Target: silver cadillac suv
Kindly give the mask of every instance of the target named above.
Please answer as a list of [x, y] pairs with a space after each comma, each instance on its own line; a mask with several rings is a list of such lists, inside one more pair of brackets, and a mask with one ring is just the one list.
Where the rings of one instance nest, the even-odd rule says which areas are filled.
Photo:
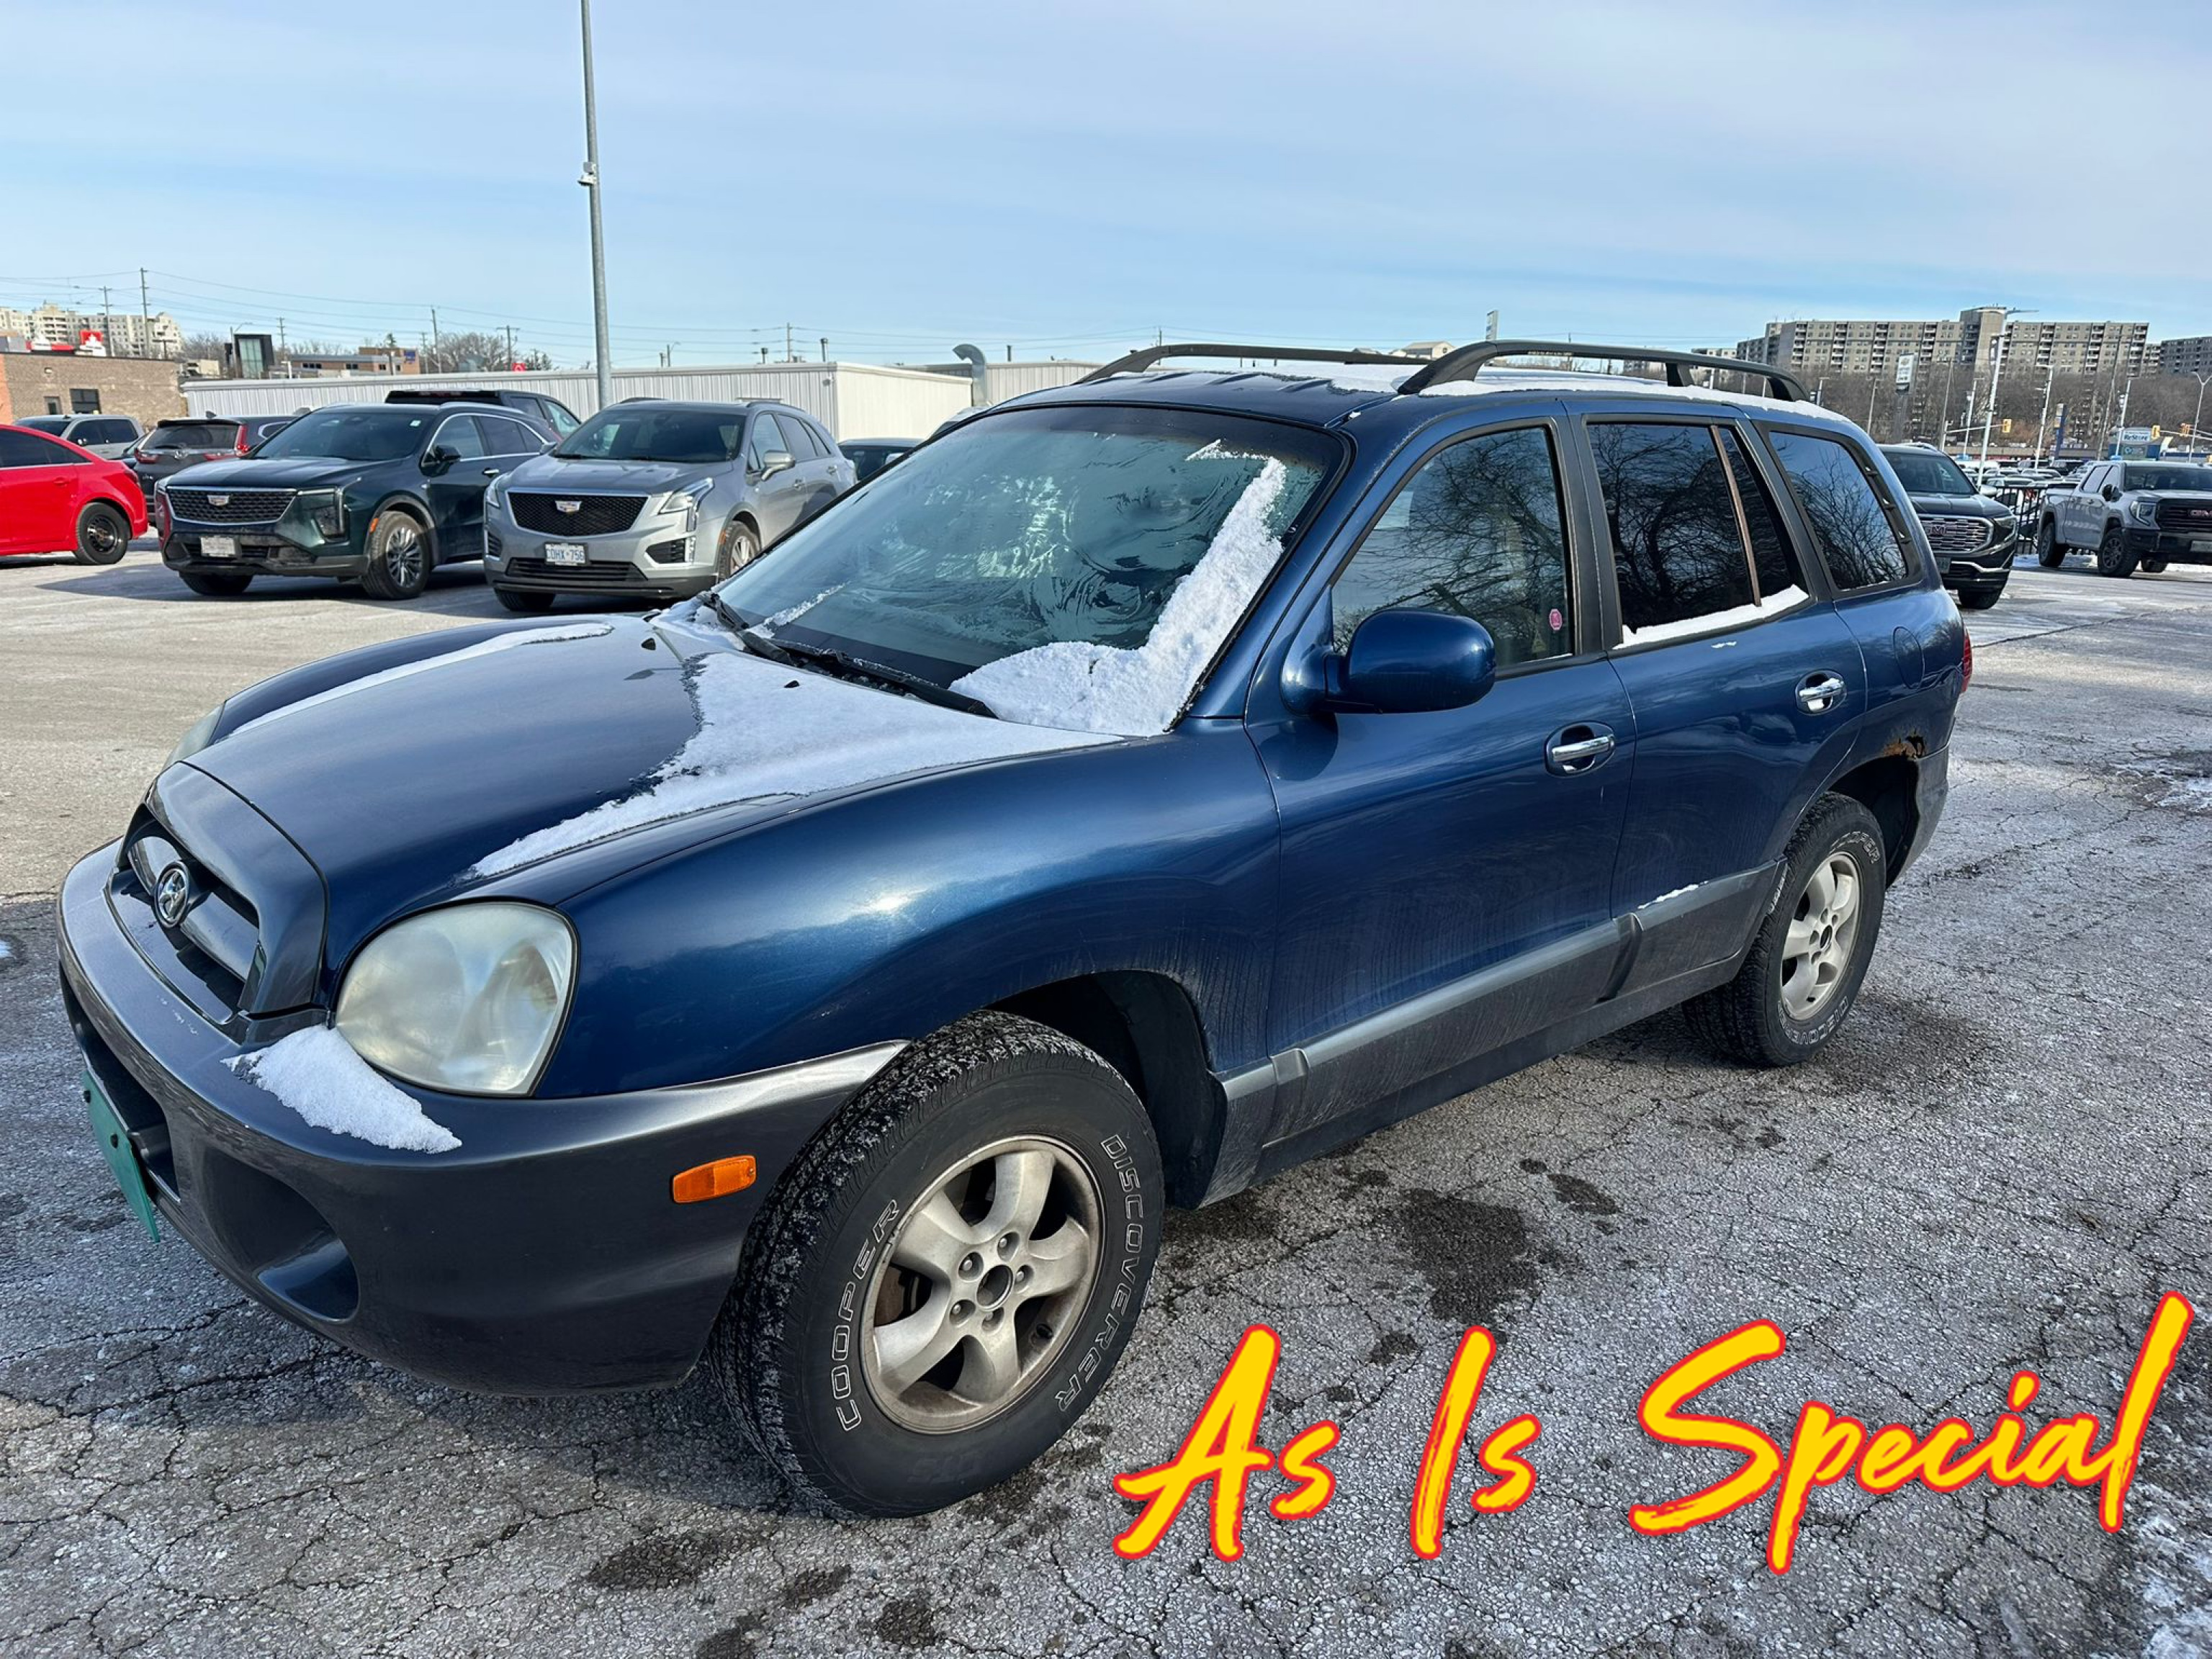
[[562, 593], [664, 600], [688, 597], [730, 574], [854, 485], [856, 468], [816, 420], [790, 405], [768, 402], [718, 403], [639, 398], [604, 408], [547, 452], [516, 467], [487, 490], [483, 506], [485, 574], [503, 606], [518, 613], [544, 611]]

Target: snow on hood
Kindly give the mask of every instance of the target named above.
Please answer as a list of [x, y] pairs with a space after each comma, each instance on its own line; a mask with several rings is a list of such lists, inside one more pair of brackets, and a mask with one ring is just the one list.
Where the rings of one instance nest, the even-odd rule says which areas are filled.
[[1287, 483], [1286, 468], [1271, 457], [1249, 483], [1224, 520], [1206, 552], [1174, 588], [1143, 647], [1126, 648], [1077, 641], [1055, 641], [998, 659], [956, 680], [950, 689], [982, 702], [1003, 719], [1092, 732], [1133, 736], [1163, 732], [1173, 723], [1205, 668], [1257, 594], [1280, 557], [1282, 543], [1267, 527]]
[[1105, 737], [990, 719], [810, 672], [793, 672], [757, 657], [719, 651], [688, 664], [685, 681], [696, 712], [697, 731], [635, 791], [520, 839], [481, 860], [468, 874], [487, 878], [645, 825], [744, 801], [811, 795], [969, 763], [1103, 743]]
[[610, 623], [586, 623], [502, 633], [459, 650], [434, 654], [343, 683], [317, 694], [278, 707], [241, 724], [225, 737], [353, 694], [367, 689], [520, 646], [599, 637], [613, 632]]
[[462, 1144], [452, 1132], [428, 1117], [418, 1103], [364, 1061], [335, 1028], [319, 1025], [290, 1033], [269, 1047], [224, 1062], [239, 1076], [273, 1097], [312, 1125], [396, 1150], [437, 1152], [454, 1150]]

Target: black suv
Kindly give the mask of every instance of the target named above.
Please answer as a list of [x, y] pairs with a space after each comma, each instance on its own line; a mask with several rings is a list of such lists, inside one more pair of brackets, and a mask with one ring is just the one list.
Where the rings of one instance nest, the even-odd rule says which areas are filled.
[[520, 410], [454, 403], [325, 406], [301, 416], [245, 459], [193, 466], [178, 474], [157, 491], [157, 526], [164, 560], [196, 593], [226, 597], [244, 592], [255, 574], [316, 575], [357, 580], [374, 598], [406, 599], [422, 592], [434, 566], [482, 555], [482, 501], [489, 483], [546, 447], [553, 434]]
[[510, 388], [429, 388], [426, 389], [396, 389], [387, 392], [386, 402], [394, 404], [443, 404], [459, 403], [491, 405], [517, 410], [532, 417], [558, 441], [580, 427], [581, 420], [563, 404], [543, 392]]
[[1945, 586], [1952, 591], [1961, 609], [1978, 611], [1994, 606], [2005, 589], [2017, 549], [2018, 525], [2011, 511], [2002, 503], [1979, 493], [1961, 469], [1944, 453], [1928, 445], [1882, 446], [1882, 452], [1904, 487], [1925, 532]]

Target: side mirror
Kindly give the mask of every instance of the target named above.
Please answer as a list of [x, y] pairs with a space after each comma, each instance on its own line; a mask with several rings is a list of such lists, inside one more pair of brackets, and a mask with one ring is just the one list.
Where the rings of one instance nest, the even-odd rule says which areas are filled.
[[794, 465], [793, 459], [789, 453], [779, 449], [763, 453], [759, 476], [764, 479], [790, 468]]
[[421, 464], [422, 471], [427, 475], [436, 476], [449, 471], [459, 458], [458, 452], [443, 446], [434, 446], [423, 454]]
[[2122, 491], [2115, 485], [2108, 483], [2102, 488], [2101, 493], [2103, 499], [2109, 502], [2117, 501], [2120, 497]]
[[1487, 693], [1495, 679], [1496, 645], [1486, 628], [1469, 617], [1437, 611], [1397, 609], [1376, 612], [1358, 626], [1346, 653], [1324, 658], [1319, 709], [1389, 714], [1443, 711], [1469, 706]]

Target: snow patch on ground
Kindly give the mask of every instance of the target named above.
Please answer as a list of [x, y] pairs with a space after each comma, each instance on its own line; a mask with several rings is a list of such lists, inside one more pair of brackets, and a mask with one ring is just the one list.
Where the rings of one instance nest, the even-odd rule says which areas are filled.
[[1641, 645], [1732, 629], [1783, 613], [1806, 602], [1808, 594], [1793, 586], [1766, 596], [1754, 604], [1655, 625], [1642, 630], [1623, 627], [1623, 645]]
[[459, 662], [524, 645], [556, 642], [599, 637], [612, 633], [612, 623], [589, 623], [516, 631], [500, 635], [461, 649], [428, 657], [355, 679], [271, 710], [241, 724], [237, 732], [267, 723], [376, 685], [386, 684]]
[[793, 672], [758, 658], [724, 652], [701, 658], [690, 668], [688, 684], [698, 718], [697, 732], [634, 793], [526, 836], [481, 860], [469, 874], [488, 878], [634, 829], [744, 801], [810, 795], [963, 764], [1103, 742], [1107, 738], [972, 714], [811, 672]]
[[2194, 812], [2212, 811], [2212, 776], [2176, 770], [2172, 761], [2153, 761], [2124, 764], [2118, 769], [2123, 775], [2144, 780], [2160, 793], [2150, 796], [2150, 805]]
[[419, 1103], [367, 1064], [334, 1027], [320, 1026], [295, 1031], [266, 1048], [226, 1062], [235, 1073], [278, 1100], [312, 1125], [396, 1150], [438, 1152], [458, 1149], [460, 1139], [423, 1112]]
[[1224, 518], [1206, 552], [1175, 587], [1143, 646], [1133, 649], [1076, 641], [1056, 641], [996, 659], [956, 680], [950, 689], [982, 702], [1003, 719], [1080, 731], [1133, 736], [1163, 732], [1171, 725], [1208, 661], [1233, 629], [1280, 558], [1281, 543], [1267, 527], [1287, 483], [1287, 471], [1279, 459], [1269, 459]]

